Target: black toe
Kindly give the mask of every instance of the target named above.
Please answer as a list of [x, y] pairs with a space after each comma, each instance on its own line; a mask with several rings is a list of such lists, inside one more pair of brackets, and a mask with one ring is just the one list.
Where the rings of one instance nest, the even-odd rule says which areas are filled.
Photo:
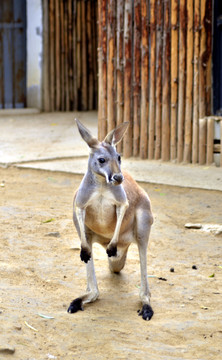
[[154, 313], [151, 306], [147, 304], [144, 304], [141, 311], [139, 311], [139, 315], [142, 316], [143, 319], [146, 320], [150, 320], [152, 317]]
[[86, 263], [90, 260], [91, 256], [91, 254], [85, 249], [81, 248], [80, 256], [81, 260], [85, 262]]
[[111, 247], [108, 249], [106, 251], [109, 257], [116, 256], [117, 254], [117, 248], [118, 247], [114, 246], [112, 247]]
[[80, 310], [83, 311], [82, 303], [82, 299], [80, 298], [78, 298], [76, 299], [71, 302], [69, 307], [67, 311], [69, 313], [74, 313]]

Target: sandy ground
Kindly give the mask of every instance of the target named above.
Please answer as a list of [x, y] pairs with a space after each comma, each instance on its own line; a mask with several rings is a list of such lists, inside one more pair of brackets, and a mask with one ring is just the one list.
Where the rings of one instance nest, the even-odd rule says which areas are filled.
[[[0, 359], [40, 360], [51, 359], [88, 359], [92, 360], [115, 359], [139, 359], [162, 360], [180, 359], [217, 360], [221, 359], [222, 329], [221, 285], [222, 277], [222, 236], [191, 229], [185, 229], [184, 224], [188, 222], [221, 224], [222, 204], [222, 192], [186, 189], [142, 184], [151, 198], [155, 222], [152, 229], [148, 254], [149, 281], [152, 294], [152, 304], [155, 314], [151, 321], [147, 322], [137, 315], [140, 304], [138, 295], [140, 278], [138, 252], [135, 245], [131, 246], [126, 265], [120, 275], [111, 274], [108, 269], [105, 251], [98, 246], [94, 246], [94, 253], [97, 278], [100, 291], [100, 300], [85, 307], [85, 311], [74, 314], [67, 314], [69, 302], [86, 290], [85, 267], [79, 257], [79, 241], [72, 222], [72, 196], [82, 177], [67, 174], [12, 168], [0, 169], [0, 223]], [[160, 276], [168, 281], [159, 280]], [[169, 271], [173, 266], [174, 272]]]

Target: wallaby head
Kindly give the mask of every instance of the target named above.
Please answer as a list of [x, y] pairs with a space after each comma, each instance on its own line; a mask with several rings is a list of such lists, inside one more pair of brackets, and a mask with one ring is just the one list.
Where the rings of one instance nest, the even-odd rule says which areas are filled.
[[128, 127], [129, 123], [125, 122], [120, 125], [113, 130], [109, 132], [103, 141], [101, 142], [93, 136], [90, 132], [80, 121], [76, 119], [76, 121], [80, 134], [91, 150], [88, 164], [89, 168], [94, 174], [99, 175], [105, 178], [107, 183], [109, 183], [113, 185], [117, 185], [121, 184], [124, 178], [121, 172], [121, 158], [120, 154], [116, 150], [116, 146], [122, 139]]

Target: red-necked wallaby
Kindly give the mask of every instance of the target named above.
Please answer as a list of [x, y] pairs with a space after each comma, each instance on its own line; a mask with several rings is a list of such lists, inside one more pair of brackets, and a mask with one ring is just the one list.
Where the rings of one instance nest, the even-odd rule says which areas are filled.
[[128, 127], [128, 123], [123, 123], [108, 134], [102, 142], [99, 142], [80, 121], [76, 120], [79, 131], [83, 139], [91, 149], [88, 162], [88, 169], [74, 197], [74, 211], [73, 215], [74, 223], [81, 241], [81, 250], [80, 254], [81, 260], [86, 263], [87, 271], [87, 288], [86, 293], [72, 301], [67, 311], [73, 313], [83, 309], [83, 305], [94, 301], [98, 298], [99, 294], [95, 273], [92, 250], [92, 246], [94, 242], [100, 243], [106, 250], [108, 257], [110, 270], [113, 272], [120, 272], [125, 264], [127, 253], [129, 246], [132, 242], [136, 242], [139, 250], [141, 277], [140, 297], [143, 305], [139, 314], [145, 320], [150, 320], [153, 315], [153, 311], [150, 305], [150, 294], [147, 276], [147, 248], [150, 231], [153, 219], [149, 197], [146, 193], [133, 179], [127, 172], [121, 172], [121, 158], [116, 149], [116, 144], [120, 142]]

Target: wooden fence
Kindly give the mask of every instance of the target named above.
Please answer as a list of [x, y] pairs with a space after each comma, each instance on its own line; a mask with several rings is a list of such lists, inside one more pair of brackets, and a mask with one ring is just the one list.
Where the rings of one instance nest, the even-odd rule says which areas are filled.
[[129, 130], [123, 144], [123, 156], [139, 156], [143, 158], [169, 160], [188, 163], [206, 163], [206, 144], [199, 141], [202, 129], [199, 125], [199, 120], [211, 114], [211, 97], [212, 77], [211, 73], [212, 41], [212, 0], [98, 0], [98, 25], [99, 103], [99, 136], [101, 140], [109, 130], [123, 121], [129, 121], [130, 125]]
[[43, 107], [45, 111], [50, 111], [89, 110], [96, 109], [98, 100], [97, 73], [98, 73], [97, 64], [97, 1], [89, 0], [43, 0], [43, 43], [44, 50], [43, 61]]

